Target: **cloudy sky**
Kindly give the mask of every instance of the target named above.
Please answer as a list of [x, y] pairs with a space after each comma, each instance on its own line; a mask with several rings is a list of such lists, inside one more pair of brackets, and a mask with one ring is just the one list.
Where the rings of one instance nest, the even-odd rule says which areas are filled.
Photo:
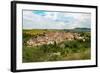
[[51, 11], [53, 12], [49, 11], [37, 10], [30, 11], [26, 10], [23, 10], [23, 29], [65, 29], [80, 28], [90, 28], [91, 26], [91, 14], [89, 13], [81, 13], [77, 12], [79, 13], [73, 12], [57, 12]]

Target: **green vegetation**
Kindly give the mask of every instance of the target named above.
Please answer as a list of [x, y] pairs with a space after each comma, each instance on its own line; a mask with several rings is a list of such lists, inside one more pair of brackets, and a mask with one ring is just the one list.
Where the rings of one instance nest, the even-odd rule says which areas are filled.
[[54, 31], [52, 32], [56, 31], [60, 31], [58, 30], [51, 30], [47, 31], [49, 30], [23, 30], [23, 62], [37, 62], [52, 61], [57, 61], [72, 60], [83, 60], [90, 59], [91, 57], [91, 44], [90, 46], [91, 40], [90, 42], [91, 37], [90, 32], [76, 32], [79, 33], [82, 37], [83, 35], [86, 41], [76, 40], [69, 41], [67, 40], [64, 41], [59, 43], [54, 42], [54, 44], [45, 44], [38, 46], [33, 46], [35, 47], [31, 46], [27, 46], [26, 41], [33, 37], [37, 37], [43, 35], [45, 33], [49, 32], [49, 31]]

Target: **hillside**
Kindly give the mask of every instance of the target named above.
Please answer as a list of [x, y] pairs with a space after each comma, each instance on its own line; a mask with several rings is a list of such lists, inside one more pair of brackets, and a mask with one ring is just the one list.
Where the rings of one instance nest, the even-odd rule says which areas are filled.
[[39, 29], [40, 30], [36, 29], [31, 29], [33, 30], [23, 30], [23, 62], [38, 62], [53, 61], [57, 61], [72, 60], [86, 60], [91, 58], [91, 43], [90, 45], [91, 41], [91, 37], [90, 32], [70, 32], [63, 30], [50, 30], [52, 29], [47, 30]]

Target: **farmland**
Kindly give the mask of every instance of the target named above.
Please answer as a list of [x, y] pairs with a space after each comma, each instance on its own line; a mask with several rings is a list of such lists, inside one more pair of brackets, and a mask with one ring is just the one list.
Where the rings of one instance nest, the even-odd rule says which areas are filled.
[[91, 36], [90, 31], [85, 31], [83, 33], [81, 29], [81, 32], [76, 31], [72, 30], [67, 30], [63, 29], [65, 30], [45, 29], [38, 29], [24, 30], [23, 28], [23, 56], [22, 54], [23, 58], [23, 62], [37, 62], [54, 61], [59, 61], [76, 60], [84, 60], [91, 59]]

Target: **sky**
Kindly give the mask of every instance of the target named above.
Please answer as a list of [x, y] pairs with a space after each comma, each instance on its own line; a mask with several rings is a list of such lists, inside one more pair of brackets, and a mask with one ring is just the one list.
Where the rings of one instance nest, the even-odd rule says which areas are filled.
[[51, 11], [37, 10], [23, 10], [23, 29], [66, 29], [81, 28], [90, 28], [91, 26], [91, 15], [90, 13], [86, 13], [72, 12], [59, 12]]

